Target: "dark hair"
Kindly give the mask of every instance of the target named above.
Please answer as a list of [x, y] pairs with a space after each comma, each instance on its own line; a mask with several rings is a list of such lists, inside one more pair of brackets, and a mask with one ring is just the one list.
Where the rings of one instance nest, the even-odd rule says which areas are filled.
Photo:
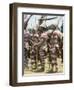
[[38, 29], [39, 32], [42, 33], [48, 30], [46, 29], [48, 28], [42, 27], [40, 26]]
[[56, 30], [54, 29], [56, 29], [56, 25], [52, 24], [49, 26], [48, 25], [48, 29]]

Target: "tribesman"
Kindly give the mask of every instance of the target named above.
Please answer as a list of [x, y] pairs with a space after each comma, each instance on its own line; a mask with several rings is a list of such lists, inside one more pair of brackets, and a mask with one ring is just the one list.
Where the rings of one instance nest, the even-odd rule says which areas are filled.
[[[55, 27], [56, 27], [54, 24], [52, 30], [53, 28], [53, 32], [49, 35], [47, 36], [49, 36], [48, 43], [49, 57], [49, 59], [52, 69], [51, 71], [53, 72], [57, 72], [57, 58], [58, 58], [60, 54], [60, 50], [59, 46], [60, 48], [60, 43], [62, 35], [59, 29], [54, 28]], [[53, 25], [50, 26], [51, 28], [52, 26]]]
[[45, 60], [47, 56], [47, 37], [46, 32], [45, 34], [46, 29], [45, 25], [42, 26], [41, 24], [38, 30], [39, 39], [37, 40], [39, 40], [37, 44], [36, 45], [38, 48], [38, 65], [37, 72], [43, 72], [45, 68]]
[[28, 68], [28, 64], [29, 52], [29, 44], [30, 38], [30, 34], [27, 28], [28, 23], [32, 15], [29, 16], [25, 15], [24, 16], [24, 68]]
[[24, 65], [27, 69], [28, 67], [29, 55], [29, 51], [30, 47], [29, 42], [30, 44], [30, 33], [28, 31], [24, 31]]
[[33, 34], [33, 36], [31, 36], [31, 41], [30, 39], [31, 46], [30, 53], [31, 65], [31, 70], [34, 71], [37, 69], [38, 56], [38, 48], [35, 44], [39, 43], [38, 42], [38, 34]]

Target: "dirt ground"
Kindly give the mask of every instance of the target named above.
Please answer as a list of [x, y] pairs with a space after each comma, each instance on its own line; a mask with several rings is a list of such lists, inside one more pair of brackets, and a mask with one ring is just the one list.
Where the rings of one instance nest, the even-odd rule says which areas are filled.
[[[24, 71], [24, 75], [28, 75], [29, 76], [35, 74], [39, 75], [40, 74], [48, 74], [46, 73], [51, 74], [53, 72], [50, 72], [51, 68], [51, 65], [49, 63], [51, 62], [48, 62], [47, 58], [45, 61], [44, 71], [42, 72], [34, 72], [31, 70], [31, 66], [29, 61], [29, 68], [25, 68]], [[61, 58], [57, 58], [57, 67], [58, 69], [56, 73], [62, 73], [64, 69], [63, 63], [61, 61], [62, 59]], [[39, 62], [38, 61], [38, 63], [39, 63]], [[48, 73], [48, 71], [49, 71], [49, 72]]]

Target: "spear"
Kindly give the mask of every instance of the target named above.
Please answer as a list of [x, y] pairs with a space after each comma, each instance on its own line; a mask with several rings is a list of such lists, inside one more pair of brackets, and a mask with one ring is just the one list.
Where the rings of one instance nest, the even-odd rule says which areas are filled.
[[38, 20], [43, 20], [41, 21], [45, 20], [49, 20], [56, 19], [58, 17], [55, 17], [51, 18], [42, 18]]

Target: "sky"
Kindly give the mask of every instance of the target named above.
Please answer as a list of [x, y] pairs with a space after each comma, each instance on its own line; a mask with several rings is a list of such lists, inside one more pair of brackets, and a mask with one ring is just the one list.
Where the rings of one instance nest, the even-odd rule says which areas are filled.
[[[53, 24], [57, 25], [58, 23], [59, 28], [62, 24], [62, 20], [64, 23], [64, 16], [59, 16], [53, 15], [55, 16], [51, 15], [48, 15], [44, 18], [50, 18], [57, 17], [57, 18], [50, 20], [44, 21], [46, 20], [43, 21], [42, 26], [51, 26], [49, 25]], [[39, 26], [38, 22], [41, 17], [41, 15], [32, 15], [28, 23], [27, 28], [28, 29], [37, 29], [38, 25]], [[26, 20], [30, 15], [31, 14], [25, 15], [24, 13], [24, 23]]]

